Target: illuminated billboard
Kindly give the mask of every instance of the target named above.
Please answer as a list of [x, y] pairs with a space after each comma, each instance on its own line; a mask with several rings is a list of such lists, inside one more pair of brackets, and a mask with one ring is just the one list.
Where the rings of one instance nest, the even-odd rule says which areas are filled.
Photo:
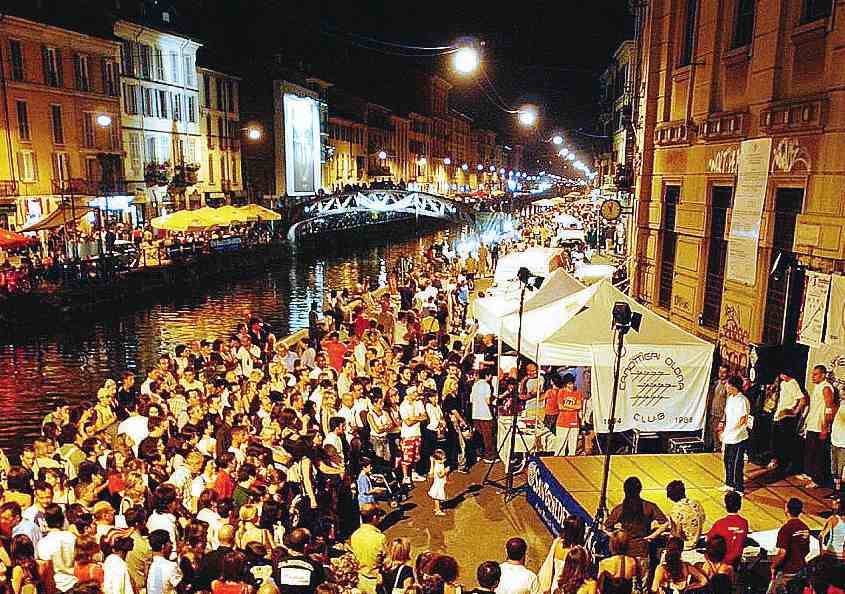
[[315, 99], [286, 92], [283, 96], [285, 145], [285, 176], [286, 194], [291, 195], [314, 195], [321, 186], [321, 153], [319, 115], [319, 104]]

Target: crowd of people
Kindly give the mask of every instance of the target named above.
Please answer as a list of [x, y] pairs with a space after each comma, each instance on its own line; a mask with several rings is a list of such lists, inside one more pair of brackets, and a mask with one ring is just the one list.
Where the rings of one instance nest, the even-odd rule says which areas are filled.
[[[481, 562], [472, 577], [462, 573], [455, 556], [425, 550], [412, 557], [408, 540], [387, 538], [379, 526], [416, 489], [424, 489], [434, 517], [452, 514], [450, 477], [482, 461], [497, 464], [496, 414], [508, 414], [536, 392], [519, 376], [490, 381], [497, 373], [496, 347], [486, 338], [477, 357], [472, 322], [467, 316], [473, 279], [491, 272], [499, 248], [459, 258], [432, 248], [392, 278], [387, 289], [332, 291], [323, 309], [313, 303], [307, 334], [282, 339], [258, 315], [250, 315], [225, 338], [201, 339], [161, 354], [155, 367], [139, 378], [130, 371], [104, 382], [93, 401], [58, 407], [44, 419], [41, 436], [23, 449], [16, 465], [0, 458], [4, 472], [0, 502], [0, 560], [5, 566], [0, 587], [4, 594], [195, 594], [352, 594], [455, 594], [475, 578], [479, 594], [570, 594], [703, 591], [730, 592], [742, 583], [742, 550], [749, 523], [741, 516], [742, 483], [729, 485], [724, 514], [705, 536], [702, 506], [687, 497], [683, 483], [675, 480], [666, 487], [672, 510], [667, 514], [641, 497], [642, 484], [635, 476], [625, 481], [625, 499], [608, 516], [610, 555], [597, 563], [583, 521], [571, 515], [536, 573], [526, 566], [527, 542], [518, 536], [506, 541], [502, 561]], [[788, 502], [771, 575], [774, 593], [799, 581], [824, 594], [840, 593], [845, 532], [845, 503], [824, 528], [825, 555], [809, 571], [803, 560], [809, 537], [799, 499]], [[576, 454], [584, 407], [570, 375], [553, 384], [555, 408], [546, 408], [546, 422], [571, 443], [569, 454]], [[514, 249], [539, 241], [530, 230], [502, 249]], [[691, 558], [702, 537], [707, 541], [703, 559]]]

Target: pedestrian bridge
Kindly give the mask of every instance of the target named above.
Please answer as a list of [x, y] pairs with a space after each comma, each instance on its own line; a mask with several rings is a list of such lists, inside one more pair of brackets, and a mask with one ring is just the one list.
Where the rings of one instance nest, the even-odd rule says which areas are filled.
[[336, 219], [349, 215], [355, 216], [361, 213], [383, 213], [387, 215], [405, 215], [422, 216], [460, 223], [472, 223], [476, 220], [473, 210], [463, 203], [438, 195], [417, 191], [395, 190], [386, 189], [358, 191], [344, 194], [319, 196], [292, 207], [290, 214], [290, 225], [287, 235], [290, 242], [295, 242], [297, 235], [303, 228], [321, 220]]

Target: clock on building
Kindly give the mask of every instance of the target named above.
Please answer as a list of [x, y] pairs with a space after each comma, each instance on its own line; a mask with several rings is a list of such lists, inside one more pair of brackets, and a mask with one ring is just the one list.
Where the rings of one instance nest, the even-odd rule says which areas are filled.
[[602, 203], [600, 211], [603, 218], [608, 221], [614, 221], [618, 219], [622, 210], [620, 202], [614, 199], [608, 199]]

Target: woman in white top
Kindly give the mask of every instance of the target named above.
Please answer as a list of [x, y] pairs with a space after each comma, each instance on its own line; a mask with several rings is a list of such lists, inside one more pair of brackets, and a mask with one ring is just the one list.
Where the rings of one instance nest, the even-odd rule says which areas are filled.
[[370, 431], [370, 439], [375, 455], [385, 461], [390, 463], [391, 459], [388, 441], [388, 432], [393, 426], [393, 422], [388, 411], [384, 408], [385, 396], [377, 397], [372, 401], [371, 408], [367, 416], [367, 420]]

